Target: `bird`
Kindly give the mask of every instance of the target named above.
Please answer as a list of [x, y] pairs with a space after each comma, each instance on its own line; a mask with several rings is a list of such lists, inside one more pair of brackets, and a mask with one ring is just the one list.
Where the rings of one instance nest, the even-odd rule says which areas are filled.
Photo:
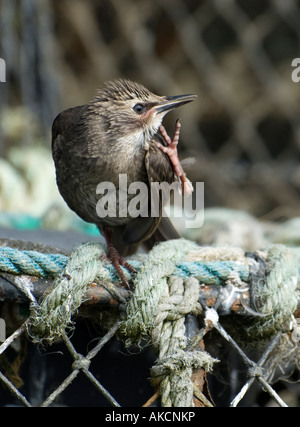
[[[151, 202], [149, 198], [150, 191], [146, 196], [148, 210], [147, 214], [134, 217], [130, 215], [99, 215], [99, 190], [99, 184], [110, 183], [118, 189], [120, 185], [120, 177], [126, 177], [127, 187], [136, 182], [142, 183], [149, 190], [151, 183], [172, 182], [179, 181], [184, 194], [192, 192], [192, 186], [185, 174], [179, 160], [177, 150], [181, 123], [176, 119], [174, 135], [171, 139], [162, 123], [164, 116], [170, 111], [194, 100], [196, 95], [191, 94], [172, 96], [157, 96], [140, 83], [125, 79], [118, 79], [105, 82], [88, 104], [67, 108], [55, 118], [52, 127], [52, 154], [55, 166], [57, 186], [61, 195], [71, 210], [85, 221], [96, 225], [107, 242], [107, 256], [115, 268], [123, 284], [129, 286], [121, 265], [132, 272], [136, 271], [124, 257], [135, 253], [142, 242], [148, 250], [157, 242], [181, 237], [167, 216], [162, 215], [162, 196], [159, 192], [159, 213], [155, 216], [150, 215]], [[120, 197], [112, 205], [120, 207]], [[127, 203], [131, 202], [133, 196], [128, 195]]]

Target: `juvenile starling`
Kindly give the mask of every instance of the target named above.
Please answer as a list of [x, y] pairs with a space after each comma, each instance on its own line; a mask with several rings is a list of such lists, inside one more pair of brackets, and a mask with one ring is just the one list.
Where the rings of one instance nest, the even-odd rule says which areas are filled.
[[[174, 137], [170, 139], [161, 123], [164, 115], [173, 109], [194, 100], [195, 95], [157, 96], [140, 84], [123, 79], [107, 82], [104, 86], [88, 104], [68, 109], [60, 113], [54, 121], [52, 128], [52, 151], [56, 169], [57, 185], [62, 196], [70, 208], [78, 214], [85, 221], [96, 224], [99, 230], [105, 237], [108, 249], [108, 256], [125, 284], [126, 280], [120, 264], [131, 270], [133, 268], [121, 257], [133, 253], [141, 242], [145, 242], [150, 248], [155, 242], [178, 238], [179, 235], [167, 217], [162, 217], [161, 205], [158, 217], [149, 215], [135, 217], [117, 215], [103, 217], [96, 212], [99, 199], [98, 184], [105, 182], [111, 182], [117, 190], [119, 186], [119, 176], [126, 176], [128, 186], [133, 183], [138, 182], [146, 184], [149, 190], [152, 182], [164, 182], [171, 183], [176, 179], [180, 181], [184, 192], [191, 192], [191, 186], [182, 169], [177, 154], [177, 147], [181, 123], [176, 122]], [[120, 200], [118, 197], [115, 203], [118, 209]], [[151, 212], [150, 196], [147, 203]], [[128, 195], [128, 204], [134, 196]]]

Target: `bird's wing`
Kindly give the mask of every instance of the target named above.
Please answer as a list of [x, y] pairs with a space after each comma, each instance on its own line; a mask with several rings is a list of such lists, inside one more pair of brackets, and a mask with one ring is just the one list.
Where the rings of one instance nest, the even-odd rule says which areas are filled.
[[[91, 222], [90, 215], [86, 212], [84, 203], [81, 203], [85, 197], [82, 188], [86, 181], [80, 174], [81, 158], [73, 155], [80, 143], [80, 138], [77, 138], [76, 126], [80, 123], [81, 118], [86, 106], [79, 106], [65, 110], [58, 115], [55, 119], [52, 126], [52, 154], [56, 168], [56, 179], [59, 190], [63, 198], [71, 210], [72, 210], [85, 221]], [[82, 190], [82, 195], [79, 194]]]
[[144, 242], [148, 250], [157, 242], [181, 237], [173, 226], [169, 218], [163, 216], [163, 203], [168, 199], [167, 195], [163, 196], [163, 190], [161, 190], [153, 183], [158, 183], [165, 182], [171, 184], [174, 180], [174, 171], [168, 156], [163, 153], [155, 144], [159, 137], [157, 134], [151, 142], [149, 149], [146, 153], [145, 158], [145, 166], [149, 187], [149, 209], [147, 217], [138, 217], [133, 219], [124, 227], [122, 235], [123, 245], [122, 250], [120, 244], [116, 245], [123, 254], [129, 254], [133, 252], [132, 248], [136, 248], [136, 243]]
[[[129, 246], [138, 243], [140, 243], [147, 239], [154, 233], [158, 226], [161, 219], [161, 210], [158, 210], [156, 216], [151, 215], [151, 200], [150, 184], [148, 187], [148, 201], [149, 199], [147, 216], [140, 216], [129, 221], [124, 228], [122, 238], [124, 243]], [[151, 176], [151, 169], [153, 166], [153, 160], [154, 160], [151, 156], [150, 151], [152, 151], [150, 146], [150, 150], [146, 152], [145, 160], [146, 174], [146, 178], [150, 183], [150, 179], [154, 178], [154, 176]], [[131, 253], [131, 250], [128, 252]]]
[[66, 141], [72, 140], [72, 136], [70, 134], [74, 129], [80, 120], [83, 112], [86, 106], [78, 106], [76, 107], [67, 109], [61, 112], [55, 119], [52, 126], [52, 150], [56, 151], [56, 145], [58, 145], [59, 139], [56, 139], [60, 136], [63, 136]]

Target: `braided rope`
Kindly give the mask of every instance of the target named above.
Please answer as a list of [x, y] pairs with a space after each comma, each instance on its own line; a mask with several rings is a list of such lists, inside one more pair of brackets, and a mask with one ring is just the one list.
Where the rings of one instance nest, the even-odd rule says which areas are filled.
[[[0, 247], [0, 271], [12, 274], [26, 274], [43, 278], [54, 277], [61, 273], [66, 266], [70, 258], [64, 254], [54, 253], [42, 253], [37, 251], [27, 250], [20, 250], [9, 247]], [[217, 285], [221, 285], [234, 271], [238, 274], [242, 280], [248, 282], [250, 273], [248, 265], [243, 264], [230, 261], [184, 261], [178, 260], [178, 264], [175, 266], [174, 275], [178, 277], [196, 277], [203, 283], [208, 285], [212, 284]], [[108, 264], [102, 267], [106, 269], [112, 283], [119, 279], [111, 265]], [[141, 268], [142, 261], [130, 260], [130, 262], [137, 271]], [[131, 277], [125, 268], [124, 272], [129, 279]]]
[[41, 277], [53, 277], [60, 273], [67, 263], [68, 257], [62, 254], [46, 254], [36, 251], [20, 250], [8, 247], [0, 247], [0, 271], [13, 274], [26, 274]]

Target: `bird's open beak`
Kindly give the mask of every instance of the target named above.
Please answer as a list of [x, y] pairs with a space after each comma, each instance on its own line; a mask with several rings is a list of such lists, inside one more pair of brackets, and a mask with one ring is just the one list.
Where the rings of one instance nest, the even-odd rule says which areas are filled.
[[166, 112], [190, 102], [194, 100], [197, 96], [192, 94], [184, 94], [186, 95], [168, 96], [164, 97], [164, 99], [161, 103], [154, 107], [154, 108], [157, 112], [158, 113]]

